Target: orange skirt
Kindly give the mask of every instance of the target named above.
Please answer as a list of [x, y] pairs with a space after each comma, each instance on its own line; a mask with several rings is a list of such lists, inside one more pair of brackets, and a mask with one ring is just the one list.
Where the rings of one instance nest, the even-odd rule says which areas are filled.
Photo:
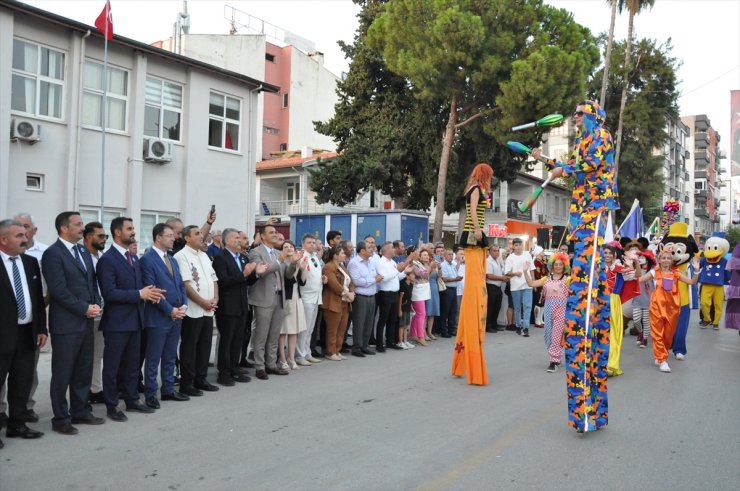
[[463, 377], [467, 372], [469, 384], [480, 385], [488, 385], [488, 378], [484, 353], [485, 330], [487, 311], [487, 292], [485, 282], [485, 267], [486, 249], [478, 247], [465, 247], [465, 268], [464, 289], [460, 309], [460, 313], [453, 355], [452, 376]]

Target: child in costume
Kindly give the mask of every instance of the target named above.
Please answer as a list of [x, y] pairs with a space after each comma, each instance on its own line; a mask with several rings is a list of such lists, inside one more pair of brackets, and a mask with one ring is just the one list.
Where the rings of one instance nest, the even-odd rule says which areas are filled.
[[735, 329], [740, 333], [740, 241], [733, 250], [731, 259], [727, 263], [726, 269], [731, 273], [729, 285], [727, 292], [727, 306], [725, 316], [725, 327], [729, 329]]
[[[724, 305], [724, 285], [728, 284], [730, 279], [730, 271], [726, 269], [727, 263], [725, 256], [729, 249], [729, 242], [724, 238], [725, 232], [716, 232], [706, 241], [700, 264], [702, 271], [699, 280], [702, 285], [700, 302], [703, 318], [707, 324], [701, 324], [702, 329], [708, 327], [708, 321], [712, 324], [714, 330], [719, 330], [719, 325]], [[711, 317], [710, 310], [714, 304], [713, 318]]]
[[[650, 336], [650, 319], [649, 315], [650, 299], [654, 286], [653, 281], [649, 281], [639, 284], [641, 290], [639, 295], [633, 299], [633, 320], [638, 332], [637, 345], [641, 348], [647, 348], [647, 341]], [[646, 274], [656, 266], [655, 257], [650, 249], [639, 252], [639, 261], [642, 274]]]
[[669, 248], [665, 248], [658, 254], [658, 266], [639, 278], [640, 283], [644, 283], [651, 280], [655, 280], [655, 288], [651, 297], [650, 310], [651, 335], [653, 343], [653, 351], [655, 364], [661, 372], [669, 373], [671, 370], [667, 362], [668, 352], [671, 349], [681, 307], [681, 299], [679, 289], [679, 281], [691, 286], [697, 282], [698, 276], [690, 278], [681, 273], [673, 263], [673, 251]]
[[525, 265], [524, 276], [528, 285], [533, 288], [542, 288], [544, 301], [544, 338], [550, 362], [546, 372], [555, 372], [560, 364], [562, 353], [562, 336], [565, 323], [565, 313], [568, 296], [568, 289], [570, 268], [568, 256], [561, 252], [555, 252], [548, 261], [549, 275], [533, 281], [529, 274], [529, 264]]
[[623, 276], [625, 272], [634, 277], [635, 273], [636, 258], [626, 259], [623, 265], [622, 260], [622, 249], [619, 242], [613, 242], [604, 246], [604, 258], [607, 275], [607, 291], [609, 295], [611, 319], [607, 371], [607, 376], [616, 376], [624, 374], [620, 367], [621, 351], [624, 330], [622, 305], [620, 294], [624, 289], [626, 283]]

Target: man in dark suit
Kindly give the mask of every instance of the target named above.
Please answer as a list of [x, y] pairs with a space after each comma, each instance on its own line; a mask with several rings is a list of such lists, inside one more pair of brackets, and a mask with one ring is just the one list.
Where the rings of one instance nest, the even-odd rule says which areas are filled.
[[[94, 318], [101, 314], [101, 303], [92, 260], [86, 249], [77, 243], [82, 238], [84, 225], [79, 212], [67, 211], [59, 214], [54, 221], [59, 239], [44, 252], [42, 259], [42, 270], [46, 281], [49, 300], [49, 323], [53, 346], [51, 365], [52, 371], [50, 390], [53, 413], [52, 430], [67, 435], [76, 435], [78, 431], [72, 424], [103, 424], [104, 420], [93, 415], [91, 408], [87, 403], [91, 383], [93, 359], [93, 328]], [[69, 405], [66, 396], [68, 389], [70, 394]]]
[[167, 252], [171, 249], [175, 238], [173, 229], [164, 223], [156, 224], [153, 230], [154, 245], [141, 259], [140, 264], [143, 283], [154, 286], [164, 291], [164, 298], [157, 303], [147, 303], [144, 310], [144, 326], [147, 331], [147, 347], [145, 371], [145, 398], [147, 406], [158, 410], [160, 405], [157, 399], [157, 372], [161, 362], [161, 375], [162, 383], [161, 394], [162, 400], [187, 401], [190, 397], [174, 390], [175, 370], [178, 343], [180, 339], [181, 325], [187, 309], [187, 297], [177, 261], [171, 258]]
[[[241, 241], [238, 230], [231, 228], [226, 228], [222, 233], [224, 248], [214, 258], [212, 264], [218, 278], [219, 290], [219, 300], [218, 309], [216, 313], [217, 325], [220, 335], [217, 362], [219, 375], [217, 381], [220, 385], [233, 386], [237, 382], [249, 382], [251, 378], [239, 372], [239, 358], [241, 353], [243, 333], [249, 307], [248, 302], [247, 286], [256, 282], [256, 276], [252, 274], [256, 268], [256, 263], [244, 263], [241, 254]], [[258, 271], [265, 271], [267, 265], [263, 265]]]
[[111, 224], [112, 245], [97, 263], [97, 272], [100, 289], [105, 302], [101, 325], [105, 340], [103, 362], [103, 392], [109, 418], [115, 421], [122, 422], [127, 420], [126, 415], [118, 409], [118, 389], [119, 381], [123, 389], [127, 411], [150, 413], [154, 410], [140, 402], [138, 389], [141, 331], [143, 327], [144, 307], [146, 301], [159, 302], [163, 296], [161, 290], [151, 285], [143, 286], [139, 259], [129, 251], [129, 247], [135, 240], [135, 232], [132, 218], [116, 217]]
[[[28, 439], [39, 438], [44, 434], [26, 426], [24, 415], [31, 390], [35, 368], [35, 354], [37, 347], [43, 347], [47, 338], [45, 305], [44, 301], [40, 267], [36, 259], [23, 253], [28, 245], [23, 224], [14, 220], [1, 220], [0, 225], [0, 258], [3, 264], [0, 268], [0, 381], [8, 380], [7, 396], [9, 405], [9, 417], [7, 424], [6, 436], [10, 438], [17, 437]], [[4, 446], [0, 439], [0, 449]]]

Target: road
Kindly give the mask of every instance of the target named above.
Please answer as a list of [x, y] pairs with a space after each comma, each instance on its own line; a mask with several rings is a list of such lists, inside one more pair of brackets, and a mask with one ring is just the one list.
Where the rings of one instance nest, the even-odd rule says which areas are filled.
[[[452, 341], [439, 339], [428, 347], [339, 362], [326, 362], [266, 381], [255, 380], [183, 403], [167, 402], [153, 415], [130, 414], [128, 423], [107, 422], [99, 427], [80, 426], [79, 436], [64, 436], [51, 432], [48, 387], [50, 354], [41, 355], [38, 411], [42, 422], [32, 426], [47, 433], [37, 442], [3, 438], [6, 448], [0, 451], [0, 491], [56, 489], [215, 490], [228, 489], [275, 490], [384, 490], [557, 489], [731, 490], [740, 489], [740, 337], [735, 331], [698, 330], [698, 312], [693, 310], [686, 362], [670, 361], [673, 373], [663, 375], [653, 365], [651, 350], [637, 349], [632, 336], [625, 336], [622, 361], [624, 375], [609, 380], [610, 421], [606, 430], [580, 436], [566, 425], [565, 372], [546, 373], [547, 359], [540, 329], [527, 339], [510, 332], [487, 334], [486, 356], [491, 385], [477, 388], [449, 376]], [[97, 415], [103, 416], [103, 408], [96, 406]]]

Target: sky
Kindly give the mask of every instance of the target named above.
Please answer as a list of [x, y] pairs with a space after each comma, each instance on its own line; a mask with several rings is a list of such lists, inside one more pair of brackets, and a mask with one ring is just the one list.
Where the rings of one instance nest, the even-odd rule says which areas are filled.
[[[642, 12], [635, 19], [635, 39], [649, 37], [661, 43], [671, 39], [674, 56], [683, 63], [678, 70], [681, 115], [706, 114], [722, 138], [720, 146], [729, 153], [730, 131], [730, 91], [740, 88], [740, 0], [656, 0], [653, 9]], [[349, 0], [272, 0], [268, 1], [202, 0], [188, 0], [188, 9], [191, 19], [191, 33], [229, 33], [232, 6], [241, 11], [236, 18], [238, 24], [247, 24], [245, 13], [313, 41], [317, 50], [324, 53], [326, 67], [338, 75], [348, 70], [348, 62], [337, 45], [338, 39], [350, 43], [354, 38], [359, 7]], [[183, 2], [174, 0], [111, 0], [115, 33], [147, 43], [169, 37]], [[590, 28], [594, 34], [609, 31], [610, 9], [606, 0], [545, 0], [548, 4], [571, 11], [576, 21]], [[104, 4], [104, 0], [25, 0], [29, 4], [92, 25]], [[628, 15], [624, 13], [616, 18], [616, 39], [624, 39], [627, 33]], [[248, 32], [242, 27], [239, 32]]]

